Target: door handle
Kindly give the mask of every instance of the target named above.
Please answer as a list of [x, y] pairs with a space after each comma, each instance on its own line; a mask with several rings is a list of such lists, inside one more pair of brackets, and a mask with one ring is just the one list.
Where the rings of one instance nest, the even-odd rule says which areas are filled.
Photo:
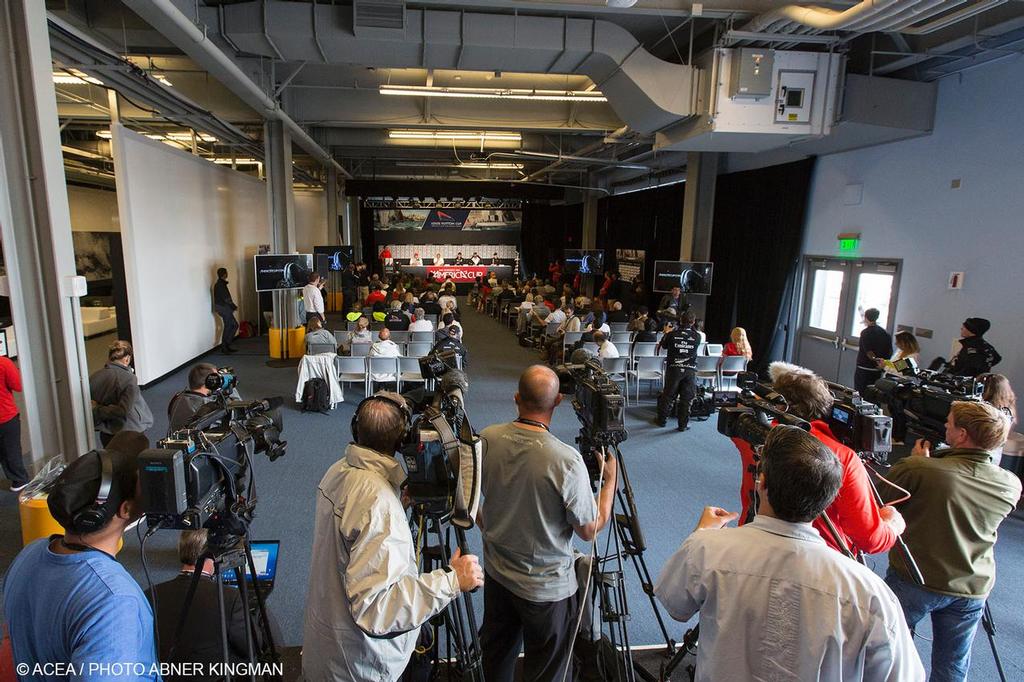
[[840, 338], [841, 337], [837, 335], [834, 339], [833, 343], [834, 347], [834, 348], [839, 349], [841, 348]]

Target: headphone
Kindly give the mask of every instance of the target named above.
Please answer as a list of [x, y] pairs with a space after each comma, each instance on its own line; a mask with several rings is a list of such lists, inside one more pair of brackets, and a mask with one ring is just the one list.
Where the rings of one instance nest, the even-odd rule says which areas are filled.
[[405, 400], [398, 401], [382, 393], [378, 393], [364, 399], [357, 406], [351, 421], [352, 442], [358, 443], [358, 427], [359, 415], [361, 410], [365, 404], [371, 401], [380, 401], [388, 403], [397, 409], [403, 415], [403, 429], [402, 434], [396, 443], [393, 449], [397, 450], [401, 444], [408, 436], [412, 428], [412, 413], [410, 408]]
[[101, 480], [95, 501], [74, 514], [71, 525], [73, 530], [82, 534], [92, 533], [101, 529], [110, 521], [110, 514], [107, 504], [113, 484], [114, 466], [112, 458], [106, 450], [94, 451], [99, 458], [101, 466]]

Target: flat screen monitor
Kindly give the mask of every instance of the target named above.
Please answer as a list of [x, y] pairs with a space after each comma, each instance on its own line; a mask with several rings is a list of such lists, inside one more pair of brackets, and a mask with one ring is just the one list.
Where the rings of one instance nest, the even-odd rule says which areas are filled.
[[307, 284], [309, 273], [313, 271], [313, 254], [267, 254], [254, 256], [254, 265], [257, 291], [266, 291], [301, 288]]
[[574, 274], [578, 273], [583, 274], [599, 275], [604, 273], [604, 250], [588, 250], [566, 249], [565, 254], [563, 274]]
[[346, 269], [349, 263], [353, 262], [354, 258], [352, 246], [314, 246], [313, 251], [318, 271], [322, 268], [326, 271], [340, 271]]
[[683, 294], [707, 295], [711, 291], [713, 264], [707, 262], [665, 261], [655, 260], [653, 288], [655, 292], [669, 293], [674, 287], [680, 287]]
[[[257, 579], [263, 586], [272, 587], [275, 581], [280, 547], [279, 541], [251, 541], [250, 546]], [[223, 578], [226, 583], [237, 584], [238, 580], [237, 575], [234, 569], [228, 569], [223, 574]], [[250, 582], [252, 581], [252, 572], [247, 568], [245, 572]]]

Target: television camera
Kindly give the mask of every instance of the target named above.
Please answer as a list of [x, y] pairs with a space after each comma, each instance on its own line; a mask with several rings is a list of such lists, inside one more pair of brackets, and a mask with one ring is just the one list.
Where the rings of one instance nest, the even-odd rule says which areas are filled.
[[204, 384], [206, 389], [210, 391], [212, 396], [218, 396], [229, 397], [236, 391], [238, 382], [237, 376], [233, 368], [229, 367], [219, 367], [214, 374], [212, 371], [206, 378]]
[[890, 413], [905, 419], [907, 430], [933, 443], [943, 442], [945, 438], [945, 423], [953, 401], [980, 401], [983, 391], [983, 384], [974, 377], [958, 376], [918, 368], [912, 360], [907, 360], [902, 374], [886, 374], [865, 390], [865, 398], [879, 404], [886, 405]]
[[737, 375], [737, 385], [741, 390], [735, 396], [735, 405], [720, 407], [717, 426], [718, 432], [730, 438], [740, 438], [755, 447], [763, 445], [772, 426], [772, 421], [798, 427], [810, 431], [810, 423], [802, 419], [788, 413], [788, 404], [783, 396], [774, 391], [768, 384], [758, 383], [756, 373], [744, 372]]

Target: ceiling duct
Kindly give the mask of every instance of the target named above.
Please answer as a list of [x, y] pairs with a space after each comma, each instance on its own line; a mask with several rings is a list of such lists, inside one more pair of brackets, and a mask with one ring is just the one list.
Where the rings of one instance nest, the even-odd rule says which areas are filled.
[[401, 37], [405, 29], [405, 3], [397, 0], [353, 0], [353, 27], [355, 35], [361, 38], [380, 37]]
[[[211, 37], [223, 34], [240, 52], [297, 62], [347, 64], [361, 64], [382, 68], [421, 68], [587, 75], [607, 97], [616, 114], [634, 130], [648, 134], [694, 115], [696, 68], [664, 61], [651, 54], [626, 30], [613, 23], [594, 19], [403, 8], [404, 31], [363, 26], [359, 6], [383, 4], [355, 2], [355, 12], [347, 7], [308, 3], [270, 1], [239, 3], [220, 7], [223, 26], [216, 8], [200, 7], [201, 30]], [[124, 0], [132, 8], [150, 4], [134, 0]]]

